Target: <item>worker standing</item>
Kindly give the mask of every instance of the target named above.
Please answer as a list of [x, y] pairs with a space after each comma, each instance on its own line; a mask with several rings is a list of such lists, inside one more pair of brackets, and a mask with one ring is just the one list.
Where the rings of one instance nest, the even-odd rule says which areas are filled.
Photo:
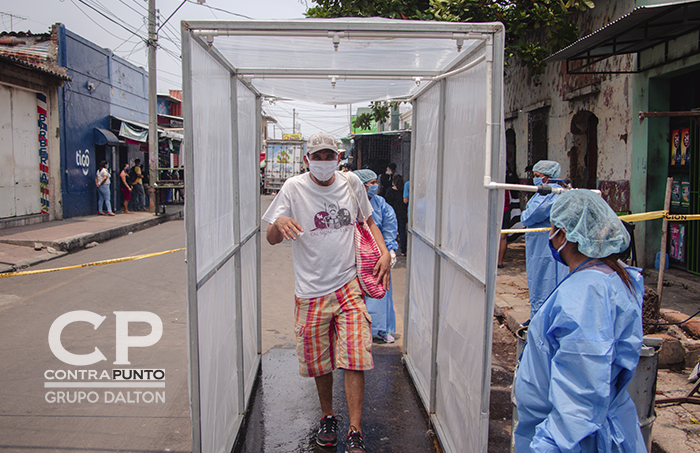
[[[531, 310], [530, 315], [530, 320], [545, 300], [558, 284], [568, 273], [567, 267], [557, 262], [553, 259], [549, 250], [549, 243], [546, 231], [526, 233], [526, 268]], [[522, 224], [531, 229], [549, 227], [550, 208], [558, 195], [552, 193], [545, 195], [536, 193], [530, 199], [520, 217]], [[550, 181], [550, 179], [557, 179], [560, 173], [560, 164], [554, 161], [542, 160], [533, 165], [533, 181], [536, 186], [546, 184], [552, 187], [560, 187], [557, 183]]]
[[527, 341], [517, 370], [514, 388], [519, 420], [514, 435], [517, 452], [646, 452], [635, 405], [626, 389], [635, 374], [642, 346], [642, 301], [644, 293], [643, 279], [639, 269], [627, 267], [616, 255], [627, 249], [630, 241], [629, 234], [615, 213], [599, 195], [587, 190], [571, 190], [559, 196], [551, 208], [550, 253], [554, 259], [565, 264], [570, 271], [532, 318], [527, 333]]

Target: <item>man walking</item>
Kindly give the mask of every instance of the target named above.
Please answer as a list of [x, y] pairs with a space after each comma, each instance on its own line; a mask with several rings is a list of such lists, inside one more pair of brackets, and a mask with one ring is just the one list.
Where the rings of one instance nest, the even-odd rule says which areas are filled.
[[142, 181], [143, 176], [142, 171], [140, 164], [141, 163], [140, 159], [135, 159], [133, 170], [132, 179], [132, 189], [134, 201], [133, 202], [133, 209], [137, 211], [147, 211], [145, 193]]
[[371, 216], [372, 209], [361, 182], [355, 174], [335, 172], [340, 159], [335, 140], [330, 134], [318, 133], [309, 137], [305, 159], [310, 171], [287, 180], [262, 218], [270, 224], [267, 230], [267, 241], [273, 245], [293, 239], [293, 257], [295, 276], [295, 327], [300, 376], [314, 377], [321, 406], [322, 418], [315, 442], [322, 446], [337, 446], [337, 422], [332, 403], [333, 370], [341, 367], [344, 371], [344, 385], [350, 425], [346, 439], [346, 453], [365, 453], [361, 428], [364, 386], [364, 370], [373, 369], [371, 322], [357, 278], [354, 248], [354, 225], [358, 212], [363, 213], [382, 254], [375, 268], [375, 274], [386, 289], [390, 283], [390, 255], [381, 235]]

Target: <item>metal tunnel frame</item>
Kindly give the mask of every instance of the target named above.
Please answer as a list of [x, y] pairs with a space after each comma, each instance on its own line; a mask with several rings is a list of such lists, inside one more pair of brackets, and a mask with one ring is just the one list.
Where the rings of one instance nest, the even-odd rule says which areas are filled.
[[[406, 366], [445, 452], [488, 451], [491, 346], [498, 246], [502, 213], [505, 152], [503, 133], [503, 97], [504, 31], [501, 23], [482, 24], [361, 19], [310, 19], [298, 21], [182, 21], [182, 32], [186, 181], [185, 223], [187, 240], [188, 355], [193, 447], [194, 452], [230, 452], [241, 427], [261, 361], [260, 201], [257, 163], [261, 141], [261, 99], [274, 96], [328, 104], [361, 103], [370, 95], [375, 99], [410, 99], [414, 109], [411, 147], [409, 248], [403, 346]], [[302, 42], [307, 59], [282, 58]], [[368, 50], [366, 66], [343, 59], [363, 55], [360, 48]]]

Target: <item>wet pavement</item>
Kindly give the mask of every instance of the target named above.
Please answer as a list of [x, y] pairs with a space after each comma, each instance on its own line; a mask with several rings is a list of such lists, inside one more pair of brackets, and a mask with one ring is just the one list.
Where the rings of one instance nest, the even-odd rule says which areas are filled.
[[[242, 438], [238, 440], [234, 453], [286, 452], [291, 453], [313, 453], [345, 452], [344, 434], [348, 428], [343, 389], [343, 370], [334, 371], [334, 410], [343, 419], [338, 423], [339, 441], [337, 448], [321, 448], [315, 444], [315, 433], [319, 426], [320, 410], [314, 379], [299, 377], [298, 372], [298, 363], [294, 349], [273, 348], [263, 355], [261, 376], [255, 391]], [[363, 416], [363, 435], [367, 450], [375, 453], [400, 451], [410, 453], [439, 452], [425, 412], [421, 408], [419, 398], [402, 363], [400, 347], [393, 345], [375, 344], [373, 350], [375, 368], [365, 373], [365, 392]]]

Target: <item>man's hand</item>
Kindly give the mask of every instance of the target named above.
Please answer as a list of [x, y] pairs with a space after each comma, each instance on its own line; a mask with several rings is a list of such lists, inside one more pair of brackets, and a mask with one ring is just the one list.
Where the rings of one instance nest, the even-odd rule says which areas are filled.
[[278, 244], [284, 240], [296, 240], [304, 231], [300, 224], [290, 217], [280, 216], [275, 221], [275, 222], [268, 227], [266, 237], [269, 243], [272, 245]]
[[389, 289], [391, 278], [390, 270], [391, 266], [391, 258], [390, 253], [386, 246], [380, 230], [374, 222], [371, 216], [367, 220], [367, 224], [382, 254], [374, 268], [373, 275], [377, 277], [378, 281], [381, 282], [385, 290]]
[[382, 255], [376, 264], [373, 271], [373, 275], [377, 276], [377, 279], [382, 285], [385, 290], [388, 290], [391, 282], [391, 275], [390, 271], [391, 265], [391, 260], [389, 252], [381, 254]]

